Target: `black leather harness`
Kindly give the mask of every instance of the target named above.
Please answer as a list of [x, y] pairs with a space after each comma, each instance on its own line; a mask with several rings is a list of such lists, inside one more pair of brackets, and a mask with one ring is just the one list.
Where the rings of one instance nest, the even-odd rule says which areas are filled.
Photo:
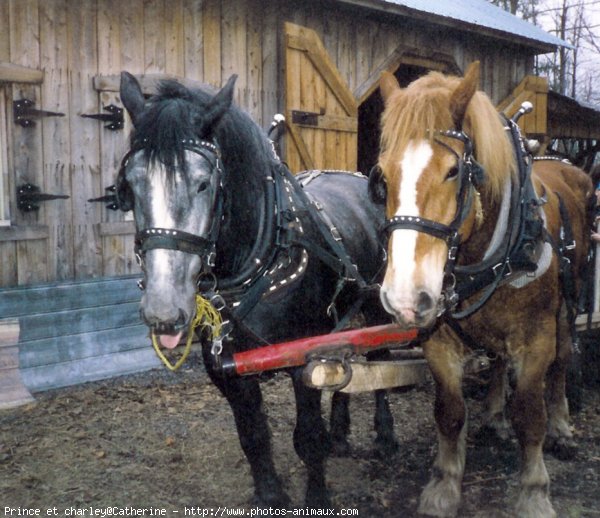
[[[505, 119], [506, 130], [510, 132], [518, 166], [517, 178], [511, 184], [511, 196], [507, 229], [502, 240], [490, 256], [475, 264], [457, 264], [457, 257], [461, 242], [459, 229], [471, 210], [473, 197], [485, 180], [485, 173], [474, 157], [473, 145], [469, 137], [462, 131], [453, 130], [437, 132], [438, 135], [462, 141], [464, 148], [463, 156], [458, 156], [458, 188], [456, 197], [457, 209], [455, 217], [449, 225], [414, 216], [396, 216], [386, 221], [385, 230], [387, 234], [397, 229], [412, 229], [445, 240], [449, 249], [444, 270], [444, 281], [441, 299], [439, 303], [439, 316], [445, 313], [448, 318], [461, 319], [470, 316], [484, 305], [504, 279], [517, 272], [534, 272], [537, 268], [534, 253], [537, 245], [547, 238], [540, 215], [539, 207], [546, 201], [537, 196], [531, 179], [532, 159], [526, 148], [518, 126], [513, 120]], [[457, 309], [460, 303], [477, 294], [479, 298], [466, 307]], [[457, 155], [453, 149], [440, 140], [435, 141]]]
[[[218, 175], [219, 189], [216, 194], [215, 205], [210, 229], [206, 236], [200, 236], [176, 229], [147, 228], [137, 231], [135, 239], [135, 250], [142, 269], [146, 251], [154, 249], [169, 249], [200, 256], [202, 260], [202, 270], [198, 280], [198, 291], [247, 335], [258, 342], [268, 343], [255, 333], [242, 321], [262, 298], [289, 285], [286, 279], [280, 280], [276, 279], [278, 273], [283, 270], [282, 263], [289, 263], [298, 256], [299, 266], [292, 275], [295, 279], [302, 276], [306, 265], [305, 250], [329, 266], [338, 275], [338, 284], [330, 306], [336, 319], [336, 330], [342, 327], [360, 309], [365, 293], [375, 286], [366, 282], [347, 252], [335, 228], [326, 222], [313, 202], [285, 165], [278, 160], [276, 166], [265, 175], [265, 184], [259, 232], [247, 259], [235, 276], [217, 279], [212, 270], [215, 265], [216, 248], [223, 212], [222, 178], [224, 174], [220, 151], [217, 144], [213, 142], [192, 140], [184, 143], [184, 149], [200, 154], [213, 164], [212, 173]], [[129, 151], [123, 160], [117, 180], [117, 198], [123, 210], [133, 209], [132, 192], [125, 179], [125, 168], [130, 157], [144, 148], [138, 147]], [[338, 321], [334, 300], [347, 282], [356, 283], [360, 291], [357, 301], [342, 319]], [[306, 237], [300, 217], [301, 212], [307, 214], [325, 243], [325, 247]], [[222, 338], [232, 331], [232, 324], [224, 320]]]

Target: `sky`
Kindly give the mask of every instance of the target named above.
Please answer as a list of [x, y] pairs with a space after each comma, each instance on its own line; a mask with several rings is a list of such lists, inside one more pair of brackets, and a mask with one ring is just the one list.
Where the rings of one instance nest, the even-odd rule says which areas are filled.
[[[596, 48], [587, 41], [582, 41], [580, 46], [581, 50], [578, 56], [579, 67], [577, 83], [579, 87], [578, 98], [586, 94], [580, 90], [591, 84], [594, 91], [593, 96], [589, 101], [600, 106], [600, 0], [539, 0], [537, 8], [543, 13], [539, 16], [538, 24], [549, 32], [556, 34], [557, 20], [565, 1], [571, 6], [568, 11], [569, 21], [566, 26], [573, 29], [576, 16], [577, 6], [581, 5], [584, 9], [584, 14], [589, 30], [586, 36], [594, 38], [596, 42]], [[565, 39], [569, 40], [569, 35]]]

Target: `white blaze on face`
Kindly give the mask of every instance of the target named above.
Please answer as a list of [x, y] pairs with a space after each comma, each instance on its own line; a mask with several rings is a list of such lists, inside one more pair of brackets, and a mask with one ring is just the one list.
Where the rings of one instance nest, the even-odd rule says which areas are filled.
[[[163, 165], [158, 165], [149, 173], [150, 185], [151, 212], [153, 219], [152, 226], [158, 228], [162, 228], [171, 229], [176, 227], [168, 205], [167, 178], [166, 171]], [[154, 277], [158, 283], [169, 285], [170, 281], [168, 276], [170, 271], [168, 257], [168, 251], [163, 249], [153, 249], [155, 269]]]
[[[417, 265], [415, 256], [418, 231], [407, 229], [396, 229], [391, 234], [391, 256], [382, 288], [386, 301], [391, 307], [385, 307], [395, 313], [400, 309], [413, 307], [416, 302], [415, 284]], [[399, 186], [397, 216], [420, 216], [417, 200], [417, 184], [423, 172], [429, 163], [433, 155], [433, 151], [429, 142], [424, 140], [410, 142], [399, 165], [402, 174]]]

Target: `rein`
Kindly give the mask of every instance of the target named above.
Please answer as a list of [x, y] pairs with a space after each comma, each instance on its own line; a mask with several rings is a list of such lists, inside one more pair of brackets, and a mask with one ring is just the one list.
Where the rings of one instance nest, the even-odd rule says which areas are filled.
[[176, 371], [185, 361], [190, 353], [193, 336], [194, 331], [200, 326], [208, 328], [210, 332], [210, 339], [216, 341], [221, 335], [223, 321], [219, 311], [215, 309], [211, 303], [200, 295], [196, 295], [196, 306], [197, 308], [196, 315], [189, 325], [188, 334], [184, 351], [179, 359], [173, 365], [162, 351], [154, 332], [151, 333], [152, 344], [156, 354], [166, 367], [171, 371]]

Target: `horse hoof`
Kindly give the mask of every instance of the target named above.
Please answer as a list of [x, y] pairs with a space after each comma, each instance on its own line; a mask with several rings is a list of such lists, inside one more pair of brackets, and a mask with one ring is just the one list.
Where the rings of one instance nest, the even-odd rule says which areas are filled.
[[324, 492], [318, 492], [317, 494], [313, 493], [309, 496], [309, 495], [306, 496], [305, 505], [306, 508], [318, 510], [329, 509], [334, 508], [327, 492]]
[[350, 455], [351, 449], [349, 442], [344, 438], [332, 438], [331, 445], [331, 451], [330, 455], [337, 457], [346, 457]]
[[457, 514], [461, 496], [460, 491], [460, 480], [453, 478], [441, 478], [433, 477], [424, 489], [420, 498], [418, 513], [421, 515], [448, 518], [454, 518]]
[[556, 514], [548, 497], [547, 491], [543, 488], [521, 492], [518, 499], [516, 509], [516, 515], [520, 518], [556, 518]]
[[285, 492], [281, 491], [279, 492], [272, 492], [261, 494], [255, 493], [253, 500], [253, 506], [259, 508], [265, 509], [272, 508], [283, 508], [288, 509], [291, 505], [291, 500]]
[[576, 457], [577, 451], [577, 445], [572, 439], [563, 437], [557, 438], [547, 436], [544, 445], [544, 451], [550, 454], [559, 460], [564, 461], [572, 460]]

